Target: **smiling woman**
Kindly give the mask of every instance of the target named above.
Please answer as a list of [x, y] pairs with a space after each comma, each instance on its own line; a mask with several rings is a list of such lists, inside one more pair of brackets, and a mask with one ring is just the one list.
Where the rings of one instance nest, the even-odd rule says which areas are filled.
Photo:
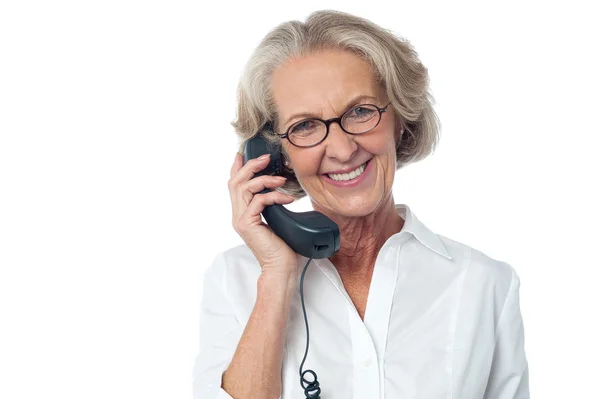
[[[304, 22], [290, 21], [279, 25], [264, 38], [247, 63], [238, 88], [238, 115], [233, 125], [243, 145], [258, 134], [276, 147], [284, 159], [284, 176], [254, 176], [269, 165], [268, 155], [243, 162], [240, 153], [235, 156], [228, 184], [232, 206], [232, 224], [246, 243], [217, 255], [206, 273], [201, 314], [201, 349], [194, 369], [196, 398], [301, 398], [300, 381], [308, 398], [428, 398], [528, 399], [528, 365], [524, 349], [524, 330], [519, 307], [519, 277], [511, 265], [428, 229], [407, 205], [395, 203], [392, 190], [396, 170], [431, 155], [438, 141], [439, 124], [428, 87], [428, 73], [410, 44], [368, 20], [338, 11], [317, 11]], [[324, 214], [340, 227], [340, 248], [331, 258], [313, 260], [316, 267], [305, 269], [306, 305], [297, 294], [299, 266], [312, 260], [297, 254], [262, 221], [261, 213], [268, 205], [289, 203], [308, 194], [313, 209]], [[307, 313], [311, 315], [311, 352], [307, 359], [304, 328]], [[305, 360], [310, 368], [320, 370], [320, 379], [305, 380], [301, 370]]]
[[[310, 117], [338, 116], [350, 106], [365, 102], [372, 103], [389, 99], [391, 120], [396, 129], [396, 169], [425, 158], [434, 151], [439, 139], [439, 121], [433, 107], [433, 99], [428, 89], [429, 79], [427, 69], [419, 60], [417, 54], [409, 42], [395, 37], [369, 21], [340, 12], [326, 11], [313, 13], [304, 24], [294, 21], [282, 24], [267, 35], [246, 65], [238, 90], [238, 118], [232, 123], [241, 140], [241, 147], [266, 123], [273, 122], [274, 132], [287, 132], [293, 122]], [[306, 194], [295, 174], [289, 174], [287, 182], [279, 190], [300, 198]], [[284, 143], [276, 139], [275, 133], [268, 136], [275, 144]], [[387, 101], [378, 106], [386, 106]]]
[[[375, 121], [364, 134], [348, 134], [342, 128], [345, 123], [330, 125], [326, 143], [308, 148], [299, 148], [285, 140], [281, 141], [282, 148], [296, 179], [304, 192], [309, 192], [314, 208], [322, 213], [350, 217], [368, 216], [379, 209], [394, 213], [391, 193], [397, 161], [396, 142], [400, 140], [402, 129], [393, 112], [386, 112], [376, 119], [377, 111], [373, 111], [369, 121]], [[273, 74], [271, 87], [277, 111], [275, 127], [279, 126], [278, 119], [287, 120], [293, 123], [298, 117], [288, 118], [287, 114], [296, 114], [299, 110], [308, 109], [311, 114], [331, 118], [364, 111], [364, 107], [358, 105], [365, 101], [374, 102], [376, 107], [383, 107], [390, 102], [385, 90], [377, 80], [368, 62], [348, 51], [328, 49], [314, 52], [299, 59], [294, 58], [276, 69]], [[329, 174], [344, 174], [367, 164], [366, 173], [355, 181], [338, 182], [336, 178], [328, 178]], [[350, 102], [355, 96], [359, 99]]]

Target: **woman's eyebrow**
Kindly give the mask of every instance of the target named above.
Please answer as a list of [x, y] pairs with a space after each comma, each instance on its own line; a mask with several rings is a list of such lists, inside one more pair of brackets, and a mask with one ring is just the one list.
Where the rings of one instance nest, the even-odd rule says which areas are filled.
[[[292, 120], [299, 117], [312, 118], [318, 118], [321, 116], [314, 113], [306, 112], [301, 112], [303, 113], [298, 113], [293, 115], [286, 120], [283, 124], [284, 126], [286, 125]], [[345, 110], [346, 110], [352, 105], [350, 104], [354, 104], [360, 100], [371, 99], [376, 101], [377, 99], [378, 98], [368, 95], [364, 95], [362, 94], [355, 97], [346, 103]]]

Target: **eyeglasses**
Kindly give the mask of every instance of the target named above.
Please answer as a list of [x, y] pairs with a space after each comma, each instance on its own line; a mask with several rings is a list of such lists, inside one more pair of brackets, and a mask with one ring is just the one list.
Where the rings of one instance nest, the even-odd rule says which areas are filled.
[[290, 126], [284, 134], [278, 134], [282, 140], [287, 138], [292, 145], [303, 148], [316, 146], [325, 140], [329, 133], [329, 127], [331, 123], [337, 122], [343, 131], [349, 134], [357, 135], [369, 132], [377, 126], [380, 122], [382, 113], [385, 112], [391, 103], [390, 101], [385, 107], [381, 108], [373, 104], [362, 104], [354, 106], [347, 111], [340, 117], [324, 120], [317, 118], [310, 118], [301, 120]]

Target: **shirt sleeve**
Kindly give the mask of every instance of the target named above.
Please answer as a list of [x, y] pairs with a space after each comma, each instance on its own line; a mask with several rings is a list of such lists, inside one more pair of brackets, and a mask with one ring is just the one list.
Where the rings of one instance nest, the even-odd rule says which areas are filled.
[[511, 283], [507, 297], [498, 321], [492, 365], [485, 393], [483, 399], [530, 399], [528, 362], [526, 356], [524, 345], [524, 327], [521, 313], [519, 296], [520, 280], [514, 268], [510, 265], [512, 276]]
[[223, 289], [223, 277], [219, 278], [214, 275], [224, 276], [226, 266], [223, 254], [219, 254], [214, 260], [212, 265], [204, 275], [202, 296], [200, 308], [200, 350], [194, 363], [193, 388], [193, 399], [233, 399], [226, 391], [221, 388], [222, 375], [229, 365], [234, 354], [241, 335], [242, 329], [234, 313], [231, 303]]

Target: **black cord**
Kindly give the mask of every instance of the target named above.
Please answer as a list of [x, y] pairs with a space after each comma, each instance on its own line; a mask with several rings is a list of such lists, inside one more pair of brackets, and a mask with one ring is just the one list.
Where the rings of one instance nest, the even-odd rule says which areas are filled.
[[[306, 399], [321, 399], [320, 397], [321, 389], [317, 380], [317, 374], [312, 370], [308, 369], [303, 372], [302, 369], [308, 352], [309, 344], [309, 330], [304, 301], [303, 288], [303, 284], [304, 276], [308, 266], [319, 248], [315, 247], [314, 251], [310, 258], [306, 264], [302, 273], [300, 283], [300, 293], [302, 306], [306, 328], [306, 349], [299, 370], [301, 387], [303, 387]], [[313, 381], [306, 380], [304, 376], [307, 373], [312, 374], [313, 378]]]

